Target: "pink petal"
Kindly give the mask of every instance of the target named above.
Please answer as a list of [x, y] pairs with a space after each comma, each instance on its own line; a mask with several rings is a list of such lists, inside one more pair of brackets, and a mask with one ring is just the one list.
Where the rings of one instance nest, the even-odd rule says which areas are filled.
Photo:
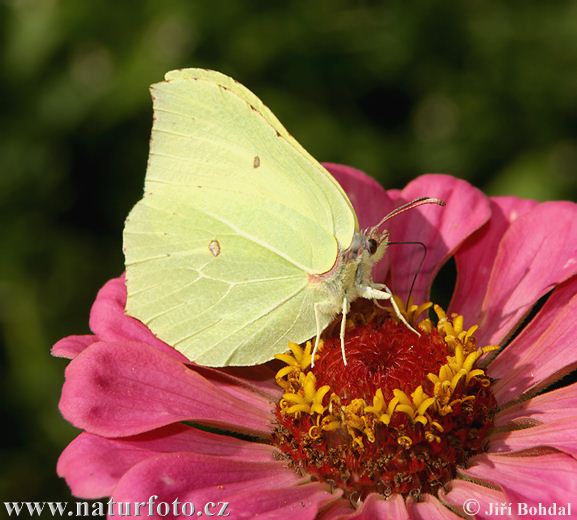
[[162, 453], [188, 451], [246, 461], [265, 462], [273, 460], [274, 448], [268, 445], [240, 440], [235, 438], [206, 432], [181, 424], [176, 424], [136, 436], [119, 439], [110, 439], [87, 433], [82, 433], [66, 447], [59, 459], [57, 467], [58, 476], [65, 478], [74, 496], [86, 498], [97, 498], [110, 495], [121, 477], [132, 467], [142, 461]]
[[566, 202], [547, 202], [539, 205], [513, 222], [506, 232], [499, 246], [483, 303], [479, 323], [480, 327], [477, 335], [479, 344], [500, 344], [508, 336], [536, 302], [549, 291], [572, 276], [577, 273], [577, 204]]
[[523, 418], [547, 424], [561, 419], [570, 418], [574, 418], [577, 422], [577, 383], [553, 391], [547, 392], [531, 399], [521, 402], [505, 408], [495, 415], [495, 427], [498, 428], [506, 426], [513, 421], [521, 423]]
[[[304, 479], [279, 462], [262, 462], [242, 461], [191, 453], [170, 453], [148, 459], [136, 465], [121, 478], [112, 496], [116, 501], [131, 502], [148, 501], [150, 497], [157, 497], [155, 501], [172, 503], [176, 498], [181, 502], [192, 502], [199, 510], [208, 502], [229, 502], [229, 511], [232, 518], [238, 518], [243, 511], [259, 500], [261, 494], [275, 490], [287, 490]], [[235, 495], [242, 495], [242, 500], [235, 501]], [[267, 501], [271, 500], [270, 494]]]
[[248, 432], [267, 437], [271, 428], [271, 405], [267, 399], [254, 394], [251, 399], [240, 400], [230, 395], [172, 357], [147, 344], [126, 342], [94, 343], [68, 365], [60, 403], [60, 410], [66, 419], [79, 428], [104, 436], [128, 436], [185, 420], [195, 421], [231, 430]]
[[576, 424], [576, 418], [574, 416], [549, 423], [513, 431], [494, 433], [490, 438], [489, 451], [494, 452], [500, 452], [519, 451], [531, 449], [538, 447], [550, 447], [577, 458], [577, 436], [575, 432]]
[[266, 365], [260, 365], [248, 367], [230, 367], [218, 369], [192, 364], [194, 370], [223, 390], [232, 395], [241, 399], [251, 398], [254, 393], [257, 393], [271, 401], [275, 402], [279, 400], [284, 391], [275, 383], [275, 376], [276, 372]]
[[73, 359], [87, 347], [99, 339], [93, 335], [72, 335], [64, 338], [55, 343], [50, 351], [53, 356], [69, 359]]
[[123, 274], [122, 276], [108, 281], [99, 291], [90, 313], [90, 329], [103, 341], [122, 341], [127, 340], [147, 343], [183, 362], [188, 362], [187, 358], [171, 347], [154, 336], [150, 330], [139, 321], [125, 314], [126, 294], [125, 278]]
[[[381, 185], [373, 178], [361, 171], [348, 166], [330, 163], [322, 163], [336, 179], [347, 194], [355, 210], [359, 223], [359, 229], [362, 230], [375, 225], [388, 213], [393, 209], [394, 205], [393, 201]], [[384, 282], [388, 265], [387, 257], [375, 267], [373, 275], [375, 280]]]
[[115, 442], [105, 438], [86, 433], [82, 433], [71, 442], [60, 455], [57, 466], [57, 473], [60, 477], [65, 479], [73, 495], [77, 497], [94, 499], [110, 495], [114, 487], [122, 475], [133, 465], [147, 457], [150, 453], [140, 450], [131, 450], [116, 446]]
[[574, 500], [577, 489], [577, 461], [564, 454], [555, 453], [543, 455], [526, 457], [487, 454], [476, 457], [469, 462], [473, 465], [462, 473], [467, 477], [476, 478], [499, 485], [505, 494], [507, 502], [512, 502], [514, 506], [520, 503], [525, 503], [531, 506], [535, 506], [540, 503], [547, 506], [552, 504], [565, 505]]
[[457, 281], [450, 307], [450, 312], [457, 312], [465, 317], [467, 324], [471, 325], [479, 321], [481, 309], [498, 246], [510, 224], [520, 216], [528, 212], [537, 205], [536, 201], [511, 197], [495, 197], [490, 199], [491, 207], [491, 218], [485, 225], [471, 236], [455, 254], [455, 258], [457, 269]]
[[444, 502], [454, 507], [457, 511], [472, 515], [478, 520], [487, 519], [487, 520], [503, 518], [506, 519], [511, 517], [508, 514], [504, 515], [499, 514], [500, 510], [495, 508], [495, 504], [501, 504], [505, 502], [505, 496], [503, 492], [468, 481], [458, 479], [451, 481], [448, 485], [451, 491], [445, 492], [442, 489], [439, 493], [439, 498]]
[[340, 493], [333, 495], [329, 492], [327, 486], [317, 483], [309, 483], [302, 485], [274, 489], [261, 490], [256, 495], [254, 491], [231, 495], [230, 500], [230, 508], [231, 518], [251, 520], [254, 518], [276, 520], [283, 520], [290, 518], [301, 520], [312, 520], [317, 518], [318, 511], [337, 499]]
[[420, 497], [420, 501], [416, 502], [412, 500], [407, 500], [407, 507], [409, 514], [410, 520], [463, 520], [451, 511], [445, 506], [435, 497], [429, 494], [426, 494]]
[[340, 520], [348, 519], [363, 520], [373, 520], [378, 518], [400, 520], [407, 520], [410, 518], [405, 504], [405, 500], [399, 494], [395, 494], [386, 500], [384, 496], [374, 493], [372, 493], [364, 500], [359, 509], [351, 514], [337, 517]]
[[323, 163], [323, 165], [336, 179], [347, 194], [356, 212], [359, 222], [359, 227], [361, 230], [377, 224], [385, 215], [393, 209], [393, 202], [383, 187], [373, 178], [358, 169], [343, 165], [331, 163]]
[[[389, 222], [392, 241], [420, 241], [428, 248], [425, 261], [418, 274], [413, 292], [413, 301], [421, 302], [427, 299], [434, 276], [449, 257], [466, 239], [490, 218], [489, 200], [478, 190], [465, 181], [447, 175], [429, 174], [417, 178], [402, 190], [400, 204], [422, 196], [428, 196], [442, 199], [448, 204], [444, 207], [426, 205], [402, 214]], [[405, 300], [413, 278], [416, 274], [421, 256], [420, 248], [409, 245], [402, 246], [398, 245], [389, 249], [391, 264], [391, 289]]]
[[350, 501], [346, 499], [341, 499], [332, 503], [323, 509], [317, 516], [317, 520], [343, 520], [348, 519], [351, 514], [355, 514], [356, 511], [352, 508]]
[[577, 276], [557, 288], [537, 315], [500, 355], [489, 365], [488, 374], [498, 380], [493, 387], [493, 391], [499, 403], [504, 403], [518, 398], [526, 391], [543, 386], [569, 372], [577, 363], [577, 338], [574, 331], [574, 317], [577, 310]]

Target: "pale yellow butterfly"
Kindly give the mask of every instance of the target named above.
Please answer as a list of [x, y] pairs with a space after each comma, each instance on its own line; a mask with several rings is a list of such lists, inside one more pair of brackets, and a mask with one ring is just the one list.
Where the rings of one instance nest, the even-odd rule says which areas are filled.
[[275, 354], [286, 350], [288, 341], [300, 343], [316, 336], [315, 350], [322, 332], [338, 313], [342, 313], [341, 340], [344, 361], [344, 326], [350, 303], [359, 297], [377, 300], [390, 300], [401, 320], [405, 321], [385, 285], [372, 282], [372, 267], [384, 254], [389, 234], [378, 230], [384, 221], [400, 212], [421, 204], [443, 202], [424, 197], [396, 209], [375, 227], [361, 233], [351, 202], [334, 178], [298, 144], [257, 96], [228, 76], [209, 70], [185, 69], [167, 73], [163, 82], [153, 85], [154, 119], [144, 194], [127, 219], [124, 234], [124, 250], [126, 258], [127, 313], [145, 323], [155, 335], [197, 363], [211, 366], [250, 365], [269, 361]]

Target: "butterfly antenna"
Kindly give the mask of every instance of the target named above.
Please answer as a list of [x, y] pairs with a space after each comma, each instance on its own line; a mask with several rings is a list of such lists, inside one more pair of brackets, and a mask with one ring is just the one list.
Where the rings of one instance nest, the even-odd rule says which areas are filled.
[[401, 241], [397, 242], [387, 242], [387, 246], [390, 245], [419, 245], [422, 249], [422, 254], [417, 270], [416, 270], [411, 283], [406, 302], [405, 306], [408, 307], [411, 295], [415, 285], [417, 277], [420, 273], [425, 261], [427, 252], [427, 247], [423, 242], [417, 241]]
[[392, 218], [406, 211], [417, 207], [422, 205], [429, 204], [436, 204], [441, 206], [445, 206], [446, 204], [443, 200], [435, 198], [429, 197], [421, 197], [414, 200], [404, 204], [388, 213], [379, 223], [371, 228], [371, 232], [375, 232], [379, 227]]

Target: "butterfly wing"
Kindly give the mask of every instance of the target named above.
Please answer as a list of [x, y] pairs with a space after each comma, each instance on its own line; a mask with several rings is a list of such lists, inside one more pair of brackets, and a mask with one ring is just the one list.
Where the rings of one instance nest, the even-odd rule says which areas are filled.
[[128, 291], [127, 312], [145, 323], [155, 334], [196, 362], [213, 366], [256, 364], [271, 359], [275, 353], [285, 349], [287, 340], [301, 342], [315, 335], [314, 303], [328, 300], [325, 286], [310, 282], [310, 276], [330, 271], [340, 251], [349, 246], [358, 223], [351, 204], [337, 182], [290, 135], [257, 97], [232, 79], [212, 71], [190, 69], [168, 73], [165, 81], [153, 86], [154, 120], [144, 196], [127, 218], [124, 236]]

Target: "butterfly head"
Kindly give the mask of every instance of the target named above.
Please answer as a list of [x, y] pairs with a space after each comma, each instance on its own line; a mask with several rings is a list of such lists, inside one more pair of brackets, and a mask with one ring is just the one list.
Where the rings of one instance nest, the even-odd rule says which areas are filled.
[[365, 278], [372, 270], [373, 265], [377, 263], [383, 256], [388, 244], [389, 234], [386, 230], [382, 231], [373, 228], [365, 231], [355, 233], [352, 243], [345, 253], [345, 261], [358, 266], [357, 271], [357, 278]]
[[366, 230], [364, 234], [366, 250], [370, 257], [373, 263], [379, 261], [383, 256], [388, 245], [390, 236], [388, 230], [380, 230], [375, 227]]
[[366, 283], [369, 279], [373, 266], [382, 259], [389, 244], [389, 231], [381, 229], [382, 225], [390, 219], [408, 210], [424, 204], [435, 204], [444, 206], [445, 202], [436, 198], [426, 197], [421, 197], [398, 207], [386, 215], [378, 224], [363, 231], [355, 233], [351, 244], [344, 254], [345, 263], [353, 264], [358, 266], [356, 274], [357, 281], [362, 280]]

